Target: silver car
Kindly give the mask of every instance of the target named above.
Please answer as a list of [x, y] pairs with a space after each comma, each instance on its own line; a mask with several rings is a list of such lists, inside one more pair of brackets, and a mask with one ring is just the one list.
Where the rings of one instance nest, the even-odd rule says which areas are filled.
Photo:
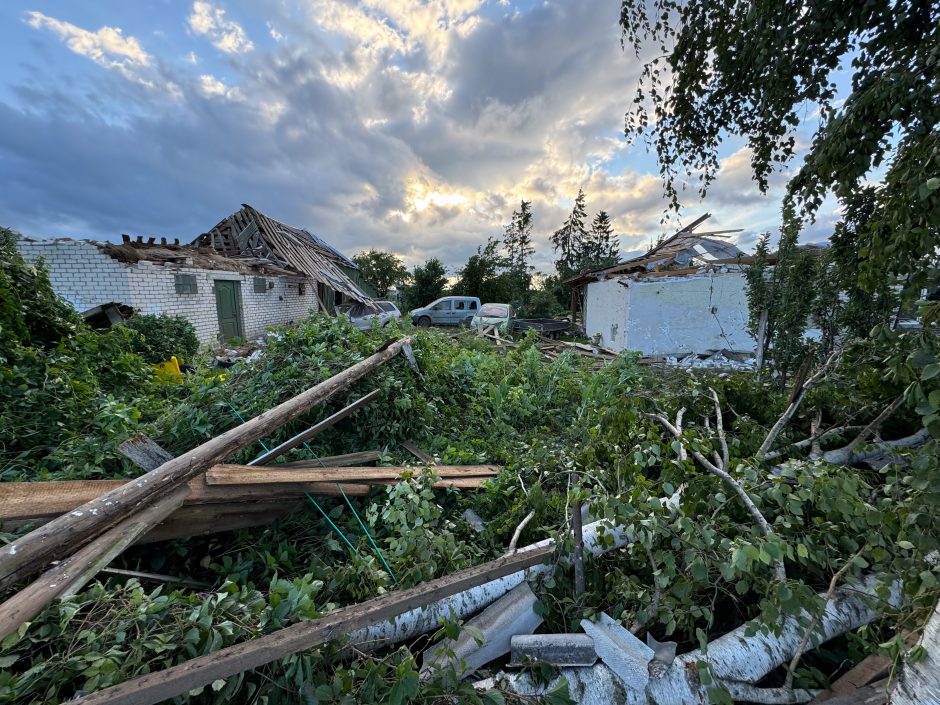
[[401, 313], [393, 303], [388, 301], [375, 301], [381, 312], [374, 312], [361, 303], [347, 304], [338, 310], [339, 314], [346, 316], [357, 329], [365, 331], [372, 329], [374, 319], [378, 321], [377, 325], [383, 326], [392, 320], [401, 318]]

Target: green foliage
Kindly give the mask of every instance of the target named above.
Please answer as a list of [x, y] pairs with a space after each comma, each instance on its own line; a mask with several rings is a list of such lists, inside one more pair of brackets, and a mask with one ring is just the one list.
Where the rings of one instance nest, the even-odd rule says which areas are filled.
[[[42, 612], [29, 626], [0, 644], [0, 702], [63, 702], [81, 688], [101, 688], [391, 590], [409, 587], [502, 554], [514, 529], [531, 509], [536, 515], [522, 533], [520, 545], [555, 534], [560, 543], [561, 568], [535, 586], [545, 610], [546, 630], [571, 629], [582, 610], [601, 611], [687, 644], [715, 636], [762, 612], [772, 618], [820, 607], [815, 594], [863, 543], [869, 545], [850, 581], [864, 570], [902, 579], [914, 606], [927, 605], [935, 594], [937, 573], [923, 558], [938, 547], [938, 446], [930, 444], [877, 471], [851, 471], [817, 462], [793, 461], [774, 474], [749, 459], [786, 400], [766, 381], [746, 374], [719, 375], [646, 369], [626, 354], [595, 374], [582, 357], [567, 352], [546, 363], [529, 336], [503, 352], [472, 336], [465, 343], [431, 331], [417, 331], [413, 348], [421, 376], [397, 357], [349, 389], [262, 439], [268, 448], [375, 388], [383, 398], [294, 451], [285, 459], [312, 458], [370, 448], [384, 448], [383, 465], [409, 462], [399, 443], [412, 439], [446, 464], [495, 463], [506, 468], [479, 493], [434, 489], [430, 472], [350, 500], [398, 579], [395, 585], [344, 500], [324, 497], [319, 504], [353, 545], [352, 551], [310, 503], [272, 526], [128, 550], [117, 562], [122, 567], [183, 575], [213, 584], [211, 591], [154, 590], [112, 577], [106, 590], [99, 582]], [[344, 320], [315, 316], [295, 327], [278, 329], [257, 360], [239, 362], [224, 372], [199, 368], [171, 387], [137, 386], [136, 411], [150, 419], [121, 420], [122, 407], [102, 407], [100, 395], [75, 401], [74, 417], [97, 419], [69, 452], [71, 466], [56, 477], [120, 476], [125, 470], [98, 459], [96, 443], [116, 444], [142, 427], [174, 453], [193, 447], [361, 360], [397, 329], [361, 333]], [[426, 683], [418, 679], [414, 655], [426, 645], [424, 640], [370, 657], [331, 644], [207, 686], [192, 702], [427, 702], [446, 697], [466, 703], [500, 703], [499, 693], [477, 694], [445, 668]], [[842, 421], [848, 411], [867, 421], [906, 384], [930, 382], [934, 361], [904, 358], [921, 344], [896, 334], [872, 352], [878, 359], [897, 358], [896, 381], [886, 382], [861, 348], [838, 377], [814, 390], [826, 424]], [[703, 421], [712, 408], [708, 388], [716, 388], [725, 411], [734, 474], [775, 528], [771, 540], [760, 532], [734, 494], [692, 461], [679, 459], [676, 443], [647, 414], [686, 408], [683, 442], [709, 456], [717, 442]], [[636, 543], [587, 563], [587, 593], [577, 600], [572, 593], [566, 514], [575, 495], [591, 505], [592, 514], [621, 524]], [[461, 516], [471, 506], [484, 520], [484, 531], [477, 535]], [[783, 443], [805, 437], [810, 422], [798, 416]], [[671, 512], [661, 501], [685, 483], [680, 511]], [[775, 584], [770, 565], [778, 557], [786, 562], [789, 580]], [[917, 418], [906, 411], [885, 434], [903, 433]], [[260, 442], [235, 455], [234, 462], [254, 458], [265, 449]], [[37, 464], [50, 464], [42, 447], [29, 451]], [[654, 585], [661, 593], [657, 610], [651, 609]], [[442, 633], [452, 637], [460, 625], [446, 624]], [[569, 693], [558, 691], [553, 702], [568, 703]], [[885, 640], [873, 627], [868, 642]]]
[[[136, 333], [121, 326], [101, 334], [88, 329], [75, 311], [53, 293], [45, 268], [29, 266], [17, 252], [11, 231], [0, 232], [0, 291], [3, 300], [0, 342], [0, 480], [23, 480], [118, 476], [133, 472], [117, 454], [117, 445], [149, 418], [159, 415], [163, 408], [162, 394], [152, 377], [153, 371], [134, 351], [141, 341]], [[152, 403], [141, 403], [142, 398], [152, 398]]]
[[0, 355], [6, 358], [14, 347], [23, 346], [47, 349], [82, 328], [82, 320], [73, 308], [54, 293], [47, 272], [42, 264], [32, 265], [26, 262], [19, 253], [16, 247], [17, 234], [6, 228], [0, 228]]
[[411, 277], [412, 283], [404, 288], [404, 301], [406, 309], [411, 309], [425, 306], [442, 296], [447, 283], [446, 270], [442, 262], [436, 258], [428, 259], [423, 265], [415, 266]]
[[457, 272], [459, 278], [450, 290], [453, 295], [477, 296], [482, 303], [512, 301], [512, 283], [508, 273], [509, 261], [500, 251], [501, 241], [491, 237], [484, 246], [478, 246], [476, 254], [471, 256], [465, 266]]
[[194, 326], [185, 317], [162, 314], [136, 314], [123, 325], [139, 333], [133, 350], [150, 363], [157, 363], [169, 360], [173, 356], [189, 362], [197, 352], [199, 345]]
[[[940, 54], [940, 7], [935, 3], [912, 3], [882, 0], [864, 3], [821, 2], [808, 7], [797, 0], [738, 3], [731, 0], [669, 1], [652, 6], [638, 0], [623, 0], [620, 23], [625, 38], [639, 53], [652, 43], [656, 57], [644, 66], [643, 77], [627, 119], [627, 136], [646, 135], [656, 150], [665, 190], [673, 208], [679, 208], [679, 184], [695, 174], [702, 197], [720, 169], [719, 151], [726, 136], [744, 138], [750, 151], [753, 174], [761, 190], [767, 191], [769, 175], [796, 156], [796, 128], [804, 123], [807, 104], [817, 106], [820, 118], [812, 143], [787, 191], [784, 234], [813, 218], [829, 193], [854, 210], [860, 198], [867, 200], [863, 219], [851, 214], [839, 238], [851, 230], [853, 266], [858, 274], [853, 286], [880, 296], [886, 282], [903, 284], [902, 299], [912, 302], [937, 274], [940, 232], [940, 89], [934, 78]], [[848, 95], [839, 96], [834, 76], [845, 69], [852, 75]], [[886, 166], [883, 179], [872, 191], [864, 185]]]
[[393, 253], [371, 249], [359, 253], [352, 258], [359, 267], [363, 278], [373, 287], [380, 298], [387, 298], [390, 287], [404, 284], [410, 279], [410, 275], [401, 258]]

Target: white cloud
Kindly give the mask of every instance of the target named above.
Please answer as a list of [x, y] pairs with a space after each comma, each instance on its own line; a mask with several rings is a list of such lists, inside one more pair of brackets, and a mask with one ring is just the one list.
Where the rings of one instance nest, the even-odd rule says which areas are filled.
[[225, 19], [225, 11], [203, 0], [196, 0], [193, 4], [191, 13], [188, 19], [188, 25], [195, 34], [207, 36], [215, 47], [226, 53], [244, 53], [252, 50], [254, 46], [241, 26], [236, 21]]
[[203, 95], [214, 98], [223, 98], [231, 100], [240, 100], [242, 96], [237, 87], [229, 87], [224, 83], [211, 74], [204, 74], [200, 76], [200, 89]]
[[27, 24], [35, 29], [45, 29], [51, 31], [62, 40], [71, 51], [87, 58], [102, 66], [130, 75], [136, 67], [144, 67], [150, 64], [151, 58], [143, 49], [136, 38], [124, 35], [121, 28], [105, 26], [93, 32], [35, 11], [27, 12]]
[[285, 35], [279, 31], [271, 22], [267, 22], [266, 25], [269, 31], [271, 38], [277, 42], [281, 42], [285, 39]]

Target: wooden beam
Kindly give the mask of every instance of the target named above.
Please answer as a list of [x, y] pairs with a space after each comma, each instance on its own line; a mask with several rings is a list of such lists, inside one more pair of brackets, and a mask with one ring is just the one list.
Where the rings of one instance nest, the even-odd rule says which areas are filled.
[[401, 443], [402, 447], [413, 455], [420, 461], [425, 464], [431, 466], [437, 464], [433, 456], [419, 447], [413, 441], [408, 441]]
[[357, 452], [340, 455], [317, 458], [306, 459], [280, 463], [275, 466], [279, 468], [286, 467], [341, 467], [353, 465], [360, 465], [379, 460], [383, 456], [383, 451], [379, 449]]
[[336, 375], [312, 387], [272, 409], [165, 463], [158, 468], [83, 505], [81, 510], [65, 514], [0, 548], [0, 590], [5, 589], [55, 560], [68, 555], [139, 508], [168, 493], [239, 450], [269, 434], [273, 430], [309, 411], [314, 406], [355, 383], [380, 365], [396, 356], [411, 339], [406, 337], [392, 343], [378, 352]]
[[301, 622], [258, 638], [237, 644], [166, 669], [138, 677], [85, 696], [74, 701], [77, 705], [151, 705], [245, 671], [256, 668], [298, 652], [311, 649], [333, 639], [340, 638], [351, 631], [383, 621], [492, 580], [512, 574], [545, 561], [553, 553], [551, 546], [508, 556], [403, 590], [389, 593], [369, 601], [338, 609], [319, 618]]
[[70, 557], [64, 560], [0, 605], [0, 640], [16, 631], [23, 623], [32, 619], [56, 598], [77, 593], [102, 568], [106, 566], [128, 546], [180, 506], [189, 490], [185, 486], [161, 498], [151, 506], [123, 521], [88, 544]]
[[[206, 481], [209, 486], [219, 485], [295, 483], [307, 483], [348, 482], [361, 483], [382, 480], [398, 481], [404, 473], [416, 474], [421, 472], [421, 468], [401, 467], [372, 467], [322, 468], [297, 468], [279, 469], [275, 467], [255, 467], [244, 465], [219, 464], [212, 467], [206, 472]], [[434, 471], [440, 478], [489, 477], [497, 475], [501, 468], [489, 465], [447, 466], [433, 466]]]
[[[47, 518], [64, 514], [125, 484], [124, 480], [86, 480], [80, 481], [22, 482], [0, 482], [0, 519], [6, 527], [9, 522]], [[184, 504], [190, 505], [223, 504], [264, 500], [280, 500], [301, 497], [306, 493], [318, 496], [340, 496], [340, 492], [335, 483], [306, 483], [298, 482], [259, 486], [248, 485], [208, 486], [204, 477], [200, 476], [187, 483], [191, 491]], [[349, 496], [361, 496], [368, 494], [369, 485], [360, 483], [342, 483], [342, 489]]]
[[305, 442], [321, 432], [331, 427], [340, 421], [346, 418], [381, 395], [381, 390], [376, 389], [298, 434], [287, 440], [248, 463], [252, 466], [261, 465], [269, 465], [273, 460]]

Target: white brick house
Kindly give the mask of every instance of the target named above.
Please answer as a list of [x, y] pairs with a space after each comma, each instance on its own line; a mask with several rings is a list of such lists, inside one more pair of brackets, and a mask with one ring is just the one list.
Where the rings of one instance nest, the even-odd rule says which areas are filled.
[[[250, 339], [260, 336], [268, 327], [280, 324], [293, 324], [324, 308], [322, 301], [328, 293], [330, 303], [341, 297], [372, 303], [339, 268], [354, 265], [320, 240], [303, 245], [311, 252], [294, 252], [294, 259], [302, 260], [299, 266], [270, 252], [265, 256], [231, 256], [204, 246], [137, 240], [125, 236], [122, 244], [62, 238], [45, 240], [20, 237], [17, 247], [27, 261], [44, 260], [54, 290], [81, 312], [112, 301], [130, 306], [137, 312], [183, 316], [191, 322], [201, 343], [210, 347], [235, 337]], [[267, 218], [265, 224], [284, 225]]]

